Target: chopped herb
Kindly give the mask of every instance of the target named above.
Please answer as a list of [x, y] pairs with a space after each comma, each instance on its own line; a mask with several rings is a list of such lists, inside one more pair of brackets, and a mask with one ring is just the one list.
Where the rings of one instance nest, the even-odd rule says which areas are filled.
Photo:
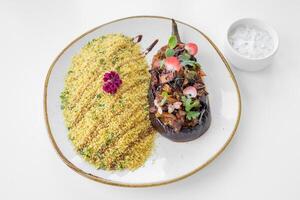
[[166, 57], [169, 57], [174, 56], [175, 52], [173, 49], [168, 48], [165, 53]]
[[96, 97], [97, 99], [98, 97], [98, 99], [102, 97], [102, 95], [101, 94], [97, 94]]
[[169, 48], [173, 49], [174, 48], [176, 47], [177, 43], [177, 39], [175, 35], [173, 35], [169, 38], [168, 43]]
[[67, 96], [69, 93], [69, 92], [65, 90], [65, 91], [62, 92], [60, 96], [61, 101], [61, 105], [60, 108], [63, 109], [64, 109], [67, 104], [67, 100], [68, 100]]
[[111, 108], [113, 113], [114, 111], [115, 113], [115, 108], [113, 104]]
[[190, 60], [190, 56], [191, 57], [187, 52], [186, 54], [185, 52], [179, 56], [179, 59], [182, 61]]
[[[99, 165], [97, 167], [97, 169], [105, 169], [105, 166], [103, 162], [99, 163]], [[99, 155], [101, 156], [97, 155], [99, 158], [100, 159], [104, 158], [102, 157], [104, 156]]]
[[105, 60], [102, 58], [100, 60], [100, 64], [103, 64]]
[[115, 133], [110, 133], [112, 132], [108, 133], [108, 135], [105, 142], [107, 145], [112, 141], [114, 134]]
[[119, 102], [120, 105], [123, 109], [125, 107], [124, 103], [122, 99], [120, 99]]
[[60, 96], [60, 97], [62, 100], [65, 99], [67, 94], [69, 94], [69, 92], [67, 91], [63, 91]]
[[[96, 155], [99, 159], [102, 159], [103, 158], [103, 154], [102, 154], [99, 152], [97, 152]], [[102, 144], [100, 149], [103, 148], [104, 148], [106, 147]]]
[[160, 106], [162, 106], [166, 103], [169, 96], [169, 94], [165, 91], [163, 91], [161, 95], [163, 96], [163, 98], [160, 103]]
[[[74, 140], [75, 139], [73, 135], [72, 137], [69, 133], [68, 135], [68, 137], [70, 140]], [[69, 129], [68, 128], [68, 130], [69, 130]]]
[[169, 96], [168, 92], [164, 91], [162, 92], [162, 96], [167, 98]]
[[119, 163], [117, 167], [116, 168], [116, 169], [121, 170], [125, 168], [123, 164], [121, 163]]
[[199, 117], [200, 113], [201, 112], [195, 111], [190, 111], [188, 112], [187, 113], [186, 118], [189, 120], [195, 119]]
[[198, 63], [196, 61], [188, 60], [184, 60], [180, 63], [184, 66], [189, 66], [187, 65], [194, 67], [196, 67]]
[[87, 157], [91, 157], [90, 156], [92, 149], [91, 149], [87, 147], [84, 148], [80, 151], [79, 151], [81, 155], [83, 155]]
[[162, 106], [167, 102], [167, 98], [165, 97], [164, 97], [159, 104], [161, 106]]
[[145, 111], [149, 111], [149, 105], [145, 105], [144, 108]]
[[161, 60], [160, 63], [160, 69], [163, 69], [164, 65], [164, 60]]
[[188, 98], [184, 96], [183, 95], [181, 99], [185, 108], [185, 110], [187, 113], [186, 118], [189, 120], [196, 119], [198, 116], [199, 118], [200, 112], [196, 111], [190, 111], [194, 108], [196, 108], [200, 107], [200, 103], [199, 100], [194, 100], [194, 101], [190, 98]]
[[99, 106], [100, 107], [105, 107], [105, 104], [104, 103], [100, 103]]
[[199, 100], [194, 100], [194, 101], [190, 98], [185, 97], [187, 96], [182, 96], [182, 98], [181, 99], [185, 108], [186, 113], [187, 112], [191, 111], [191, 109], [196, 108], [200, 106], [200, 104]]
[[70, 74], [74, 72], [70, 70], [69, 72], [68, 70], [68, 74]]
[[117, 72], [120, 73], [120, 66], [117, 66], [116, 69]]

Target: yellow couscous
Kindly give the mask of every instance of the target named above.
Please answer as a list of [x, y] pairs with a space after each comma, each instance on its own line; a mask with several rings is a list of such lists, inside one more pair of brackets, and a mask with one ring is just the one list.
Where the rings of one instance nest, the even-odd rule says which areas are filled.
[[[84, 46], [78, 54], [74, 56], [65, 80], [65, 87], [61, 95], [61, 103], [66, 125], [69, 131], [68, 135], [75, 148], [83, 157], [86, 160], [97, 168], [108, 170], [115, 170], [126, 169], [133, 170], [143, 165], [146, 160], [151, 154], [154, 142], [155, 132], [151, 126], [149, 119], [147, 94], [150, 80], [150, 77], [147, 71], [147, 64], [145, 59], [141, 54], [141, 49], [139, 45], [133, 42], [131, 38], [120, 34], [110, 34], [94, 39]], [[123, 82], [115, 94], [110, 94], [103, 91], [103, 78], [104, 74], [111, 71], [117, 72]]]

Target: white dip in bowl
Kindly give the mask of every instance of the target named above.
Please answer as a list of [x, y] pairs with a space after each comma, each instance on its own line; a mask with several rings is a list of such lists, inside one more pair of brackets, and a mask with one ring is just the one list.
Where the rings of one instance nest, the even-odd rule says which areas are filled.
[[225, 53], [227, 57], [233, 66], [240, 69], [247, 71], [255, 71], [263, 69], [271, 64], [274, 56], [278, 48], [278, 36], [275, 30], [270, 26], [259, 20], [255, 19], [248, 19], [241, 19], [233, 23], [229, 28], [227, 32], [226, 42], [225, 47]]

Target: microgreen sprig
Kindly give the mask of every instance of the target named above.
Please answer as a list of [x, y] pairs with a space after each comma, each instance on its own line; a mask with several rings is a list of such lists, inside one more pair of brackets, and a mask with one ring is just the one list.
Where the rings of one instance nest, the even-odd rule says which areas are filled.
[[187, 98], [186, 96], [182, 96], [181, 99], [183, 103], [186, 113], [187, 113], [186, 118], [189, 120], [195, 119], [199, 117], [200, 113], [201, 112], [196, 111], [192, 111], [193, 108], [198, 108], [200, 107], [200, 103], [198, 99], [194, 100], [191, 99], [193, 98]]
[[168, 46], [170, 49], [174, 49], [176, 47], [177, 43], [177, 39], [175, 35], [173, 35], [169, 38], [168, 42]]

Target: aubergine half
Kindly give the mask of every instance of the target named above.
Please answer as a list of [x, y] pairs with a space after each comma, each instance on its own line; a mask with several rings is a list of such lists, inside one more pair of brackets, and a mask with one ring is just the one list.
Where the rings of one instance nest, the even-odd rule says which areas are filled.
[[148, 97], [150, 108], [150, 119], [153, 126], [160, 134], [169, 139], [176, 142], [185, 142], [193, 140], [199, 137], [207, 131], [211, 123], [211, 115], [208, 94], [203, 79], [206, 75], [197, 61], [195, 57], [197, 53], [198, 49], [197, 45], [193, 43], [182, 43], [179, 36], [176, 22], [172, 18], [172, 35], [169, 40], [167, 45], [163, 46], [154, 56], [152, 61], [151, 68], [149, 71], [151, 75], [151, 80]]

